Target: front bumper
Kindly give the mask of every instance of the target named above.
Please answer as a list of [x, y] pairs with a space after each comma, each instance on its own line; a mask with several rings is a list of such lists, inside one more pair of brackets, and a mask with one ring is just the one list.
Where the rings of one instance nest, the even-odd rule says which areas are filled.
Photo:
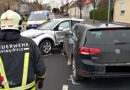
[[38, 25], [28, 25], [27, 24], [26, 29], [35, 29], [40, 26], [40, 24]]

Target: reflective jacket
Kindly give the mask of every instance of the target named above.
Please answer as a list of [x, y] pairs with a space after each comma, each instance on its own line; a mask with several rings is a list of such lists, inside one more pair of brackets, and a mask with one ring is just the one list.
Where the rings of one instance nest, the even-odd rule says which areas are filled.
[[12, 30], [7, 30], [5, 31], [1, 31], [0, 34], [0, 74], [2, 78], [3, 76], [4, 81], [0, 82], [0, 88], [3, 88], [7, 90], [35, 90], [35, 80], [37, 76], [40, 79], [44, 79], [45, 77], [45, 70], [46, 68], [40, 51], [36, 44], [30, 39], [25, 37], [20, 36], [20, 32]]

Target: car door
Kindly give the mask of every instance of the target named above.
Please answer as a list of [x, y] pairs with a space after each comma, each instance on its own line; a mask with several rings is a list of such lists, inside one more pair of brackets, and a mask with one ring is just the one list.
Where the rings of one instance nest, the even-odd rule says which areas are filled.
[[63, 42], [64, 47], [64, 51], [65, 51], [69, 59], [71, 59], [71, 57], [73, 53], [75, 46], [75, 42], [76, 44], [77, 38], [75, 32], [76, 32], [75, 28], [71, 28], [73, 29], [69, 30], [70, 33], [67, 33], [64, 38], [64, 44]]
[[63, 37], [65, 36], [65, 32], [66, 34], [71, 28], [71, 20], [67, 20], [65, 21], [64, 21], [57, 25], [58, 26], [54, 29], [55, 31], [55, 37], [58, 44], [61, 44], [59, 43], [63, 42]]

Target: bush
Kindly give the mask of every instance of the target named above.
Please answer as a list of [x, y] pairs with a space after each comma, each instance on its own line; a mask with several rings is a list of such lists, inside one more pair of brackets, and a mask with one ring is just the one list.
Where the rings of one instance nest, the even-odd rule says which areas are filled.
[[[94, 15], [94, 19], [97, 20], [101, 20], [106, 21], [108, 17], [108, 8], [104, 8], [106, 9], [100, 9], [94, 11], [96, 12], [93, 11], [95, 10], [92, 10], [90, 12], [90, 19], [93, 19], [93, 13], [94, 13], [96, 13]], [[112, 21], [113, 17], [113, 8], [111, 8], [110, 11], [110, 21]]]

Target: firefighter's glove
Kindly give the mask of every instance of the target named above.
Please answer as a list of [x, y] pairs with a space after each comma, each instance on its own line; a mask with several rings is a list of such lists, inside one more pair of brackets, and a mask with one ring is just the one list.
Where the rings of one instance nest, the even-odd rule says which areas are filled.
[[41, 89], [43, 86], [44, 80], [37, 80], [38, 85], [38, 89]]

